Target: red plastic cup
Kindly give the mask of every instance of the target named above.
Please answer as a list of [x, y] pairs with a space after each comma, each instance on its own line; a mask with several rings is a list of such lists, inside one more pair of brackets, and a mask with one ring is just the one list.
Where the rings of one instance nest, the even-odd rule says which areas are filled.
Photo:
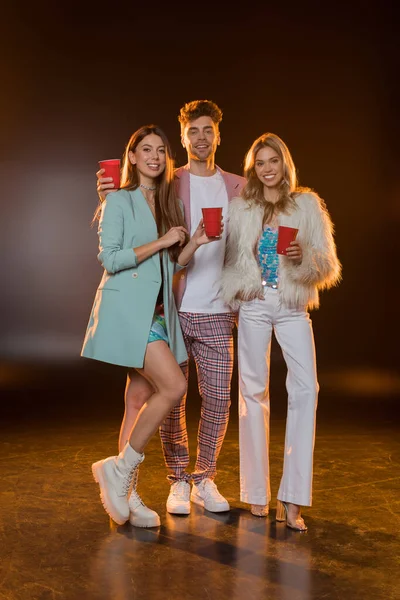
[[202, 208], [203, 220], [206, 235], [209, 237], [220, 237], [222, 232], [221, 224], [222, 212], [222, 207], [217, 207], [213, 208]]
[[120, 159], [112, 159], [108, 160], [99, 161], [100, 168], [105, 170], [103, 177], [112, 177], [115, 189], [118, 189], [120, 186]]
[[278, 232], [277, 253], [283, 255], [287, 255], [287, 249], [290, 245], [291, 242], [295, 240], [298, 232], [298, 229], [290, 227], [284, 226], [278, 226]]

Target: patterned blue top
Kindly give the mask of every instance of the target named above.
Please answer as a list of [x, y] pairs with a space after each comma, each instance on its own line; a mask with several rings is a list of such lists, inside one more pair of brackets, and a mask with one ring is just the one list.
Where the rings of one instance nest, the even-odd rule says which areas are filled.
[[270, 227], [266, 226], [263, 231], [258, 244], [258, 257], [263, 281], [263, 285], [278, 285], [278, 279], [279, 257], [277, 251], [278, 230]]

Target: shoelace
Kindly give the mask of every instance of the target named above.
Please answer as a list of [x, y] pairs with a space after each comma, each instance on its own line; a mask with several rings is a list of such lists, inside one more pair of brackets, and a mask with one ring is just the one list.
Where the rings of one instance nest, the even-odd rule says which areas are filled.
[[173, 495], [180, 498], [185, 500], [189, 500], [190, 487], [189, 490], [184, 482], [182, 481], [183, 482], [179, 482], [174, 486]]
[[144, 503], [137, 491], [138, 480], [139, 474], [139, 469], [137, 466], [134, 470], [129, 472], [126, 476], [123, 483], [123, 491], [125, 495], [128, 495], [131, 488], [132, 488], [138, 501], [144, 506]]
[[126, 496], [127, 495], [131, 486], [133, 479], [134, 475], [134, 471], [131, 471], [127, 473], [127, 474], [124, 478], [122, 485], [123, 492]]
[[225, 500], [219, 492], [216, 485], [212, 480], [209, 480], [204, 482], [203, 487], [205, 494], [207, 498], [211, 496], [212, 497], [216, 498], [221, 501]]

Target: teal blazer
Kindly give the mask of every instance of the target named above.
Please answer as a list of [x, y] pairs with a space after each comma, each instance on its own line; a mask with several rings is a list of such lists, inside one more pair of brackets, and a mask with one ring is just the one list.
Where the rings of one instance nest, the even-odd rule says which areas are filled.
[[172, 291], [173, 273], [181, 268], [172, 262], [166, 250], [155, 254], [139, 264], [133, 248], [141, 246], [158, 238], [157, 226], [150, 209], [140, 189], [132, 191], [122, 190], [108, 194], [103, 206], [98, 230], [100, 251], [97, 258], [105, 269], [95, 297], [81, 353], [85, 357], [127, 367], [142, 368], [157, 298], [161, 284], [161, 263], [163, 271], [163, 297], [169, 346], [179, 364], [188, 359]]

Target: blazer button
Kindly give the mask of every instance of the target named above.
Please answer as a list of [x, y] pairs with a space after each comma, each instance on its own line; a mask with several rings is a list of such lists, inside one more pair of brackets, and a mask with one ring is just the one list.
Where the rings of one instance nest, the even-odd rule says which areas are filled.
[[185, 276], [183, 273], [180, 277], [181, 280], [182, 278], [182, 281], [185, 277]]
[[132, 274], [132, 276], [133, 278], [137, 278], [138, 276], [138, 272], [137, 274], [136, 272]]

